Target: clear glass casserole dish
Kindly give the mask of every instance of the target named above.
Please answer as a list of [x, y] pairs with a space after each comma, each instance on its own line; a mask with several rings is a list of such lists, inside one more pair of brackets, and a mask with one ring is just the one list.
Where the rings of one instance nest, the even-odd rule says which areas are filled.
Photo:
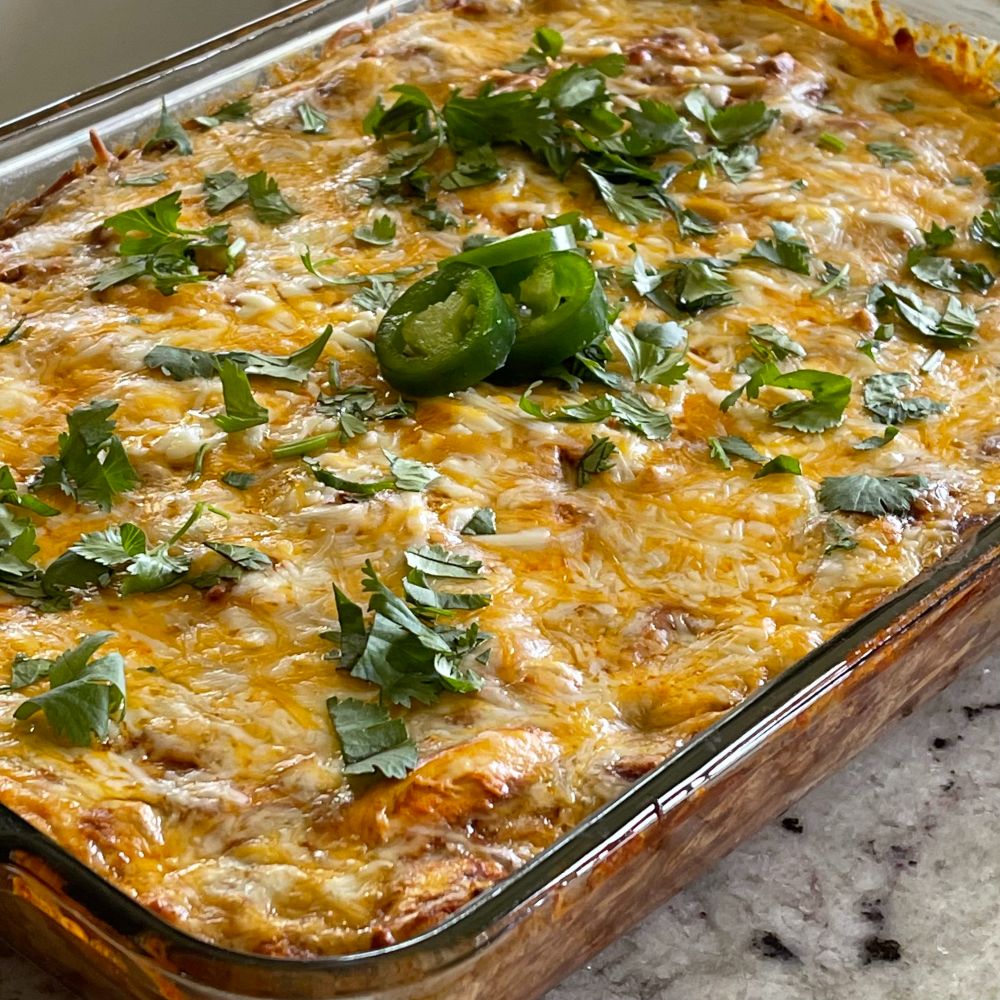
[[[368, 953], [317, 960], [276, 959], [227, 951], [189, 937], [126, 897], [8, 810], [0, 811], [0, 922], [13, 945], [59, 973], [84, 994], [147, 997], [434, 997], [461, 991], [461, 996], [536, 997], [857, 751], [886, 725], [945, 685], [969, 656], [997, 638], [1000, 522], [994, 522], [894, 598], [797, 663], [509, 879], [493, 887], [439, 926], [407, 942]], [[306, 58], [361, 11], [361, 5], [329, 0], [308, 3], [8, 126], [0, 134], [0, 206], [28, 199], [87, 153], [86, 129], [98, 128], [106, 141], [124, 145], [150, 126], [161, 94], [171, 106], [190, 112], [249, 89], [274, 65]], [[916, 47], [958, 76], [993, 78], [998, 57], [993, 45], [907, 27], [902, 20], [852, 7], [847, 22], [864, 36], [895, 47]], [[1000, 32], [986, 14], [970, 30]], [[364, 15], [377, 20], [390, 11], [384, 3]], [[836, 20], [836, 12], [821, 6], [816, 16]]]

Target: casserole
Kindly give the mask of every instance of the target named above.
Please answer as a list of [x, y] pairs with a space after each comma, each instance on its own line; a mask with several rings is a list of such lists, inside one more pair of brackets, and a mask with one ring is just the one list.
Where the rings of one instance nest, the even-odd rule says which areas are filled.
[[[876, 676], [882, 676], [877, 669], [882, 663], [878, 655], [886, 635], [879, 637], [878, 627], [895, 619], [885, 617], [888, 608], [897, 616], [905, 609], [910, 609], [914, 622], [920, 622], [923, 628], [934, 624], [946, 631], [952, 642], [959, 646], [968, 641], [965, 629], [971, 628], [981, 620], [975, 616], [981, 613], [978, 609], [970, 612], [962, 600], [966, 592], [977, 591], [988, 582], [992, 567], [989, 554], [988, 535], [984, 536], [971, 551], [975, 554], [963, 563], [960, 578], [962, 588], [947, 591], [947, 596], [940, 594], [938, 603], [931, 602], [930, 607], [919, 603], [929, 592], [926, 588], [928, 581], [909, 589], [901, 599], [883, 607], [881, 614], [863, 619], [861, 624], [849, 637], [855, 644], [860, 636], [875, 639], [874, 648], [868, 648], [856, 656], [848, 659], [850, 669], [841, 691], [849, 708], [855, 704], [846, 697], [868, 676], [868, 672], [874, 671]], [[906, 698], [915, 697], [954, 666], [955, 658], [938, 657], [933, 664], [933, 669], [928, 669], [921, 657], [914, 655], [907, 660], [907, 670], [922, 670], [912, 683], [907, 683], [912, 675], [908, 672], [904, 674], [902, 666], [896, 669], [893, 678], [896, 687], [892, 695], [886, 694], [876, 699], [877, 704], [863, 703], [866, 711], [872, 715], [865, 721], [873, 723], [881, 720], [899, 707], [899, 700], [905, 691]], [[660, 838], [666, 836], [666, 831], [684, 819], [684, 808], [680, 805], [674, 809], [669, 809], [669, 798], [662, 805], [667, 817], [663, 824], [657, 824], [649, 830], [634, 827], [622, 835], [623, 840], [629, 842], [629, 849], [648, 848], [661, 843]], [[210, 968], [215, 952], [205, 946], [198, 947], [183, 940], [175, 932], [160, 939], [172, 944], [170, 960], [195, 977], [199, 956]], [[731, 720], [739, 720], [739, 725], [745, 726], [750, 715], [742, 709], [732, 715], [726, 717], [717, 729], [712, 729], [703, 740], [692, 742], [686, 750], [670, 763], [687, 761], [686, 767], [697, 760], [696, 748], [711, 748], [713, 740], [722, 738], [727, 733], [726, 726]], [[53, 905], [42, 903], [45, 894], [44, 887], [38, 884], [37, 874], [53, 879], [52, 875], [45, 876], [45, 871], [35, 866], [36, 879], [26, 873], [15, 873], [11, 874], [12, 900], [17, 894], [21, 900], [30, 896], [41, 906]], [[471, 914], [488, 912], [488, 901], [498, 899], [505, 889], [516, 884], [516, 878], [496, 891], [490, 890], [483, 894], [483, 905], [475, 904], [465, 911], [465, 915], [454, 923], [444, 925], [440, 933], [434, 932], [426, 939], [432, 942], [431, 947], [443, 947], [448, 941], [447, 933], [449, 928], [457, 926]], [[806, 659], [797, 667], [784, 676], [795, 676], [799, 684], [807, 673], [803, 664], [810, 665], [815, 670], [817, 662], [826, 673], [816, 674], [816, 681], [829, 682], [830, 648], [837, 651], [834, 655], [839, 658], [845, 649], [844, 643], [849, 640], [841, 638], [841, 645], [823, 648], [820, 655]], [[243, 979], [236, 976], [225, 980], [225, 987], [236, 989], [260, 989], [261, 970], [281, 967], [279, 963], [273, 967], [261, 959], [247, 962], [254, 972], [246, 972]], [[687, 857], [686, 852], [697, 850], [700, 857], [709, 858], [714, 847], [711, 836], [708, 843], [703, 842], [704, 838], [696, 836], [685, 837], [683, 844], [671, 843], [671, 860], [679, 864], [679, 859]], [[735, 745], [730, 745], [727, 763], [732, 770], [713, 777], [719, 777], [710, 787], [719, 789], [719, 796], [732, 787], [736, 776], [747, 779], [749, 788], [756, 788], [747, 775], [736, 767], [738, 756]], [[595, 820], [583, 824], [573, 836], [576, 840], [575, 850], [583, 850], [577, 861], [587, 860], [587, 836], [592, 836], [599, 825], [598, 820], [605, 820], [614, 813], [616, 806], [627, 800], [627, 795]], [[342, 995], [351, 995], [347, 991], [354, 989], [364, 990], [366, 986], [364, 979], [354, 979], [344, 970], [335, 984], [324, 983], [315, 987], [326, 991], [339, 990]], [[580, 925], [576, 933], [583, 934], [598, 929], [592, 920], [584, 927], [584, 917], [568, 914], [562, 928], [565, 934], [573, 933], [574, 922]], [[780, 759], [782, 742], [776, 734], [757, 754], [755, 760], [759, 765], [771, 754]], [[430, 981], [417, 988], [433, 995], [443, 989], [448, 977], [459, 973], [450, 971], [439, 975], [437, 981]], [[810, 690], [809, 694], [797, 701], [791, 700], [782, 711], [805, 712], [810, 698], [817, 696], [817, 692]], [[707, 793], [689, 801], [698, 801], [700, 809], [698, 815], [703, 822], [712, 815], [710, 811], [712, 799]], [[537, 865], [527, 865], [524, 871], [538, 871], [543, 860], [551, 861], [570, 840], [566, 839], [556, 846], [550, 854], [544, 856]], [[954, 566], [942, 568], [929, 580], [937, 586], [954, 574]], [[616, 890], [611, 890], [612, 883], [594, 884], [593, 891], [597, 893], [623, 890], [627, 881], [623, 876]], [[279, 985], [272, 983], [263, 988], [277, 990], [279, 994], [285, 995], [293, 989], [290, 978]], [[286, 973], [282, 967], [281, 975], [291, 976], [304, 975], [310, 968], [310, 961], [299, 962], [299, 968]], [[954, 605], [951, 616], [945, 623], [937, 613], [943, 604]], [[70, 934], [73, 927], [80, 928], [85, 925], [86, 919], [81, 923], [74, 918], [66, 917], [65, 926]], [[512, 978], [509, 988], [511, 995], [523, 995], [523, 988]], [[821, 734], [824, 728], [819, 720], [814, 719], [808, 732]], [[364, 963], [360, 957], [356, 963], [344, 962], [342, 969], [363, 968]], [[29, 857], [22, 854], [17, 856], [22, 866], [30, 869], [32, 864]], [[406, 950], [405, 945], [388, 949], [383, 957], [395, 954], [397, 950], [402, 955]], [[781, 691], [786, 696], [789, 688], [782, 687], [779, 679], [769, 691]], [[795, 778], [795, 768], [789, 768], [789, 781], [804, 780], [801, 776]], [[497, 988], [498, 978], [491, 975], [489, 979], [491, 989]], [[513, 944], [517, 939], [517, 934], [510, 932], [505, 939]], [[645, 781], [636, 788], [645, 788], [648, 795], [651, 781]], [[522, 961], [516, 972], [523, 974], [525, 967]], [[761, 700], [746, 702], [747, 706], [760, 704]], [[480, 980], [480, 988], [485, 988], [486, 976]], [[754, 812], [760, 811], [759, 803], [753, 803]], [[19, 808], [23, 811], [29, 807], [25, 801]], [[542, 982], [542, 976], [533, 977], [532, 981]], [[762, 790], [760, 799], [767, 802], [767, 797]], [[21, 926], [30, 926], [27, 921], [19, 920]], [[636, 873], [641, 869], [638, 860], [635, 864]], [[660, 777], [667, 771], [658, 771], [655, 776]], [[598, 842], [589, 841], [589, 846], [596, 847]], [[620, 863], [622, 857], [620, 853], [614, 864]], [[91, 880], [91, 886], [96, 891], [97, 884]], [[67, 865], [64, 859], [60, 859], [60, 864]], [[731, 817], [730, 822], [736, 825], [736, 820]], [[605, 869], [612, 862], [608, 861], [604, 864]], [[88, 877], [76, 872], [86, 881]], [[25, 850], [27, 844], [22, 844], [21, 851]], [[754, 738], [760, 734], [753, 730]], [[423, 939], [418, 938], [415, 943], [420, 943]], [[323, 982], [317, 976], [316, 983]], [[789, 717], [778, 714], [781, 719]], [[565, 862], [567, 854], [561, 855]], [[772, 714], [772, 722], [777, 721]], [[713, 838], [716, 830], [711, 830]], [[608, 913], [615, 912], [610, 907]], [[150, 942], [146, 947], [154, 947]], [[410, 949], [411, 954], [418, 949]], [[334, 991], [328, 995], [338, 995]], [[752, 804], [747, 801], [746, 808]], [[88, 822], [94, 822], [91, 816]]]

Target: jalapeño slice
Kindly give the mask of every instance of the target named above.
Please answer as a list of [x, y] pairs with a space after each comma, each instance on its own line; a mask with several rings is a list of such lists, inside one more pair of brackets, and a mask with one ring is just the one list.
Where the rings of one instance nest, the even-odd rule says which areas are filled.
[[577, 245], [571, 226], [561, 225], [549, 229], [523, 232], [470, 249], [448, 259], [446, 264], [459, 263], [473, 264], [490, 269], [501, 267], [554, 252], [574, 249]]
[[513, 344], [517, 325], [513, 314], [489, 271], [482, 267], [460, 264], [451, 265], [415, 283], [398, 298], [386, 313], [375, 334], [375, 350], [384, 378], [404, 394], [415, 396], [439, 395], [468, 388], [488, 376], [503, 364]]
[[608, 304], [596, 272], [584, 258], [570, 250], [545, 255], [533, 262], [530, 271], [522, 275], [507, 272], [516, 282], [508, 284], [508, 275], [497, 275], [501, 288], [516, 300], [517, 334], [502, 373], [505, 379], [534, 377], [608, 336]]

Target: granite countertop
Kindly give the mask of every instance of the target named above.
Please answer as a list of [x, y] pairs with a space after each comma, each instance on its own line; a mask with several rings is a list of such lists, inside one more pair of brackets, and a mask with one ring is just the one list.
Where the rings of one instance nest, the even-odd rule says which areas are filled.
[[[1000, 735], [1000, 668], [972, 666], [942, 695], [909, 718], [703, 877], [549, 994], [546, 1000], [823, 1000], [907, 1000], [916, 996], [945, 1000], [996, 997], [1000, 975], [1000, 938], [995, 929], [1000, 893], [1000, 776], [994, 762]], [[38, 969], [5, 951], [0, 943], [0, 1000], [71, 1000], [71, 995]]]

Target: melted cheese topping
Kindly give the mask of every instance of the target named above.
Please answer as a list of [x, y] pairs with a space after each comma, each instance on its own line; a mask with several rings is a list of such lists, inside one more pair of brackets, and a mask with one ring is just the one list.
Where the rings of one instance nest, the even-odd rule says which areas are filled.
[[[43, 565], [86, 532], [130, 519], [162, 541], [201, 499], [231, 512], [229, 523], [202, 521], [192, 535], [255, 545], [276, 562], [220, 595], [181, 587], [151, 595], [85, 594], [66, 612], [43, 614], [3, 597], [0, 624], [4, 671], [15, 653], [55, 655], [82, 634], [110, 627], [129, 668], [128, 715], [105, 746], [66, 748], [42, 719], [12, 721], [24, 693], [0, 693], [0, 799], [147, 906], [190, 932], [237, 949], [295, 955], [356, 951], [417, 933], [519, 866], [774, 675], [898, 588], [955, 543], [965, 519], [987, 511], [1000, 481], [994, 431], [1000, 352], [997, 311], [981, 312], [981, 342], [920, 373], [930, 348], [899, 334], [871, 362], [855, 345], [871, 332], [864, 300], [870, 283], [901, 278], [904, 253], [933, 222], [965, 228], [989, 197], [979, 169], [995, 157], [996, 118], [936, 83], [775, 10], [735, 2], [608, 1], [597, 4], [476, 3], [404, 17], [338, 48], [288, 82], [252, 95], [253, 118], [193, 134], [194, 156], [132, 153], [79, 177], [46, 202], [37, 218], [0, 244], [0, 327], [29, 315], [32, 334], [0, 351], [0, 453], [24, 479], [54, 450], [68, 409], [96, 398], [118, 400], [117, 429], [142, 481], [107, 514], [60, 499], [63, 513], [38, 525]], [[851, 266], [851, 289], [814, 299], [815, 280], [759, 264], [734, 268], [737, 304], [698, 316], [691, 326], [690, 374], [678, 386], [640, 390], [674, 415], [675, 433], [662, 443], [604, 427], [621, 452], [616, 466], [579, 490], [566, 481], [562, 463], [585, 449], [595, 426], [547, 423], [517, 409], [518, 390], [486, 385], [419, 404], [413, 419], [385, 421], [322, 457], [325, 463], [354, 479], [384, 468], [381, 448], [436, 465], [443, 476], [423, 494], [389, 493], [357, 504], [318, 484], [300, 462], [271, 460], [270, 446], [335, 427], [314, 408], [324, 364], [300, 388], [254, 380], [271, 425], [223, 437], [210, 419], [222, 404], [219, 380], [171, 381], [141, 364], [153, 344], [288, 353], [311, 341], [328, 321], [336, 330], [323, 358], [339, 361], [347, 384], [382, 385], [369, 346], [379, 317], [351, 304], [350, 289], [322, 288], [298, 260], [305, 244], [341, 273], [380, 271], [446, 257], [470, 231], [509, 233], [574, 208], [592, 217], [605, 234], [593, 243], [595, 265], [628, 267], [634, 242], [655, 266], [677, 256], [739, 256], [778, 219], [796, 226], [817, 258]], [[507, 179], [439, 199], [462, 224], [436, 233], [404, 205], [388, 207], [400, 234], [389, 248], [357, 245], [350, 233], [385, 210], [365, 205], [357, 180], [382, 173], [385, 153], [359, 127], [373, 100], [397, 82], [416, 81], [440, 102], [454, 86], [472, 90], [527, 48], [541, 23], [564, 33], [564, 63], [624, 50], [630, 66], [610, 87], [623, 103], [651, 96], [675, 105], [696, 84], [719, 100], [761, 98], [782, 117], [760, 141], [760, 165], [743, 184], [685, 174], [672, 187], [681, 203], [719, 223], [719, 234], [682, 240], [669, 220], [628, 227], [609, 217], [580, 173], [562, 183], [513, 149], [501, 150]], [[361, 601], [360, 568], [367, 557], [390, 584], [398, 584], [403, 548], [436, 541], [483, 560], [494, 603], [478, 619], [496, 637], [483, 691], [405, 712], [422, 760], [403, 782], [378, 781], [351, 792], [323, 704], [330, 695], [370, 697], [371, 687], [334, 670], [318, 633], [335, 620], [332, 582]], [[115, 257], [98, 230], [105, 217], [180, 188], [186, 226], [207, 225], [200, 180], [209, 171], [269, 172], [302, 215], [276, 228], [257, 223], [244, 205], [223, 217], [249, 246], [233, 276], [181, 287], [173, 297], [127, 284], [96, 296], [86, 286]], [[733, 366], [748, 353], [747, 326], [761, 321], [780, 325], [808, 350], [807, 366], [852, 375], [856, 387], [842, 427], [812, 436], [775, 427], [766, 410], [787, 396], [773, 389], [722, 414], [718, 401], [745, 378]], [[858, 548], [826, 555], [816, 487], [824, 475], [922, 473], [936, 484], [909, 518], [854, 519]], [[948, 403], [945, 414], [906, 426], [888, 448], [858, 453], [851, 444], [878, 431], [860, 403], [861, 381], [878, 370], [911, 372], [914, 391]], [[797, 455], [806, 474], [753, 480], [748, 462], [725, 472], [707, 456], [707, 437], [740, 434], [768, 454]], [[883, 168], [863, 146], [884, 139], [908, 144], [917, 158]], [[478, 506], [496, 508], [500, 534], [465, 538], [458, 529]], [[331, 116], [327, 135], [303, 135], [294, 110], [304, 98]], [[230, 468], [255, 472], [255, 485], [239, 493], [220, 482]], [[123, 188], [116, 180], [159, 170], [168, 176], [158, 187]], [[187, 482], [198, 447], [214, 440], [201, 481]], [[817, 146], [819, 132], [835, 131], [848, 145], [841, 154]], [[546, 406], [568, 400], [554, 385], [537, 391]], [[650, 312], [633, 300], [623, 314], [629, 324]], [[916, 109], [894, 114], [883, 103], [905, 97]], [[959, 241], [962, 257], [986, 260], [980, 249]]]

